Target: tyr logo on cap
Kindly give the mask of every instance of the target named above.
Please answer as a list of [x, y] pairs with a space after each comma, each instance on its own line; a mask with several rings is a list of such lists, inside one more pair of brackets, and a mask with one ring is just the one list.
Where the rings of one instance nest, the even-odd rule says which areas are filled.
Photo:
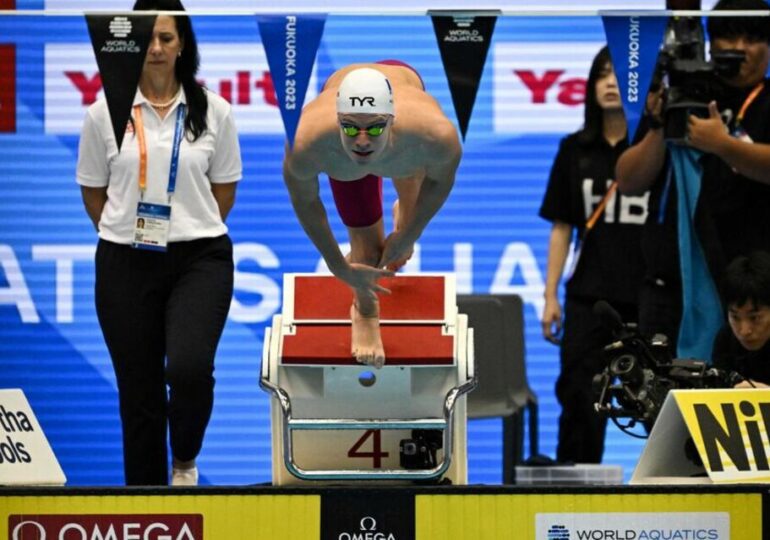
[[350, 98], [351, 106], [355, 107], [356, 106], [363, 106], [367, 105], [371, 107], [375, 107], [375, 98], [369, 96], [365, 97], [361, 97], [351, 96]]

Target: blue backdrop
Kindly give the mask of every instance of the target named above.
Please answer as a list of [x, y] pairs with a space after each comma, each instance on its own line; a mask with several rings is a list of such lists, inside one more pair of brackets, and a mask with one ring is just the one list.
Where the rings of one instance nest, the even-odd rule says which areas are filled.
[[[79, 130], [87, 105], [101, 93], [84, 19], [77, 17], [0, 17], [0, 47], [11, 44], [16, 60], [16, 129], [0, 136], [0, 387], [24, 389], [72, 485], [120, 484], [122, 480], [119, 421], [114, 376], [93, 309], [93, 253], [96, 236], [82, 206], [74, 178]], [[499, 18], [470, 124], [454, 192], [422, 238], [410, 271], [457, 272], [459, 293], [520, 293], [525, 299], [527, 361], [530, 383], [540, 399], [540, 451], [553, 456], [559, 410], [552, 392], [558, 369], [558, 350], [541, 338], [540, 320], [549, 226], [536, 216], [559, 139], [581, 125], [584, 83], [592, 57], [605, 40], [599, 17], [547, 18]], [[283, 136], [255, 16], [208, 17], [193, 18], [203, 57], [202, 77], [210, 88], [228, 96], [234, 105], [244, 160], [244, 176], [229, 223], [236, 248], [237, 271], [234, 302], [217, 357], [215, 409], [199, 463], [204, 483], [247, 484], [270, 481], [270, 436], [268, 396], [260, 391], [257, 382], [264, 327], [279, 309], [283, 273], [316, 271], [320, 258], [295, 220], [281, 177]], [[417, 16], [329, 16], [308, 95], [313, 97], [328, 74], [349, 63], [397, 58], [415, 66], [450, 118], [455, 117], [430, 18]], [[470, 482], [500, 483], [500, 420], [471, 421], [469, 431]], [[622, 465], [627, 478], [639, 455], [642, 444], [610, 426], [605, 461]], [[336, 236], [344, 240], [345, 230], [333, 211], [329, 212]], [[322, 181], [323, 200], [332, 208], [329, 187]], [[19, 8], [42, 8], [42, 2], [17, 2]], [[393, 187], [386, 182], [386, 205], [394, 201]]]

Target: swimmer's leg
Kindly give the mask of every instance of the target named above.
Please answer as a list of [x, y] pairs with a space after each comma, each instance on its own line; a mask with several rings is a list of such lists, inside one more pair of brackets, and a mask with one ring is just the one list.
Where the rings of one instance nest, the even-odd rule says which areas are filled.
[[[359, 363], [370, 365], [379, 368], [383, 366], [385, 361], [385, 355], [381, 337], [379, 321], [379, 303], [376, 295], [358, 290], [354, 290], [354, 301], [351, 307], [351, 353]], [[351, 248], [351, 252], [348, 256], [350, 262], [376, 266], [380, 259], [384, 242], [384, 228], [382, 218], [375, 223], [367, 227], [348, 227]]]
[[[424, 175], [415, 175], [415, 176], [393, 179], [394, 184], [398, 197], [394, 204], [392, 209], [393, 225], [393, 231], [397, 232], [406, 224], [410, 222], [413, 218], [419, 193], [424, 179]], [[399, 261], [388, 269], [396, 270], [403, 266], [412, 256], [413, 252], [403, 260]]]

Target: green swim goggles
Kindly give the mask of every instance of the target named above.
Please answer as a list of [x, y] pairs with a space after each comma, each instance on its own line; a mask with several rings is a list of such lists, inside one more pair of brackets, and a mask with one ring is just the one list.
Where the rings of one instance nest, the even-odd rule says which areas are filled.
[[375, 124], [366, 128], [361, 128], [351, 124], [341, 123], [341, 128], [344, 134], [349, 137], [356, 137], [360, 132], [365, 131], [369, 136], [376, 137], [380, 136], [384, 131], [387, 125], [386, 121], [381, 123]]

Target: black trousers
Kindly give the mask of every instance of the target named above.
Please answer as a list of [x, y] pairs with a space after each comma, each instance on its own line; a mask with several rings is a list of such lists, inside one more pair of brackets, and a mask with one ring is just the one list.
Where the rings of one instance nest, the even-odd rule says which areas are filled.
[[[598, 398], [592, 387], [593, 378], [605, 368], [606, 361], [602, 352], [604, 347], [614, 340], [611, 331], [603, 327], [599, 319], [593, 313], [594, 301], [567, 297], [564, 309], [564, 330], [560, 352], [561, 370], [556, 383], [556, 397], [562, 408], [560, 417], [557, 450], [557, 461], [579, 463], [601, 463], [603, 454], [607, 420], [595, 411], [594, 404]], [[636, 321], [637, 306], [626, 304], [610, 303], [620, 314], [624, 322]]]
[[171, 243], [166, 253], [139, 250], [100, 239], [96, 253], [96, 309], [101, 328], [112, 359], [118, 386], [123, 435], [124, 470], [127, 485], [168, 485], [167, 432], [173, 456], [182, 461], [194, 459], [200, 450], [213, 405], [214, 358], [229, 309], [233, 290], [233, 270], [232, 243], [227, 235], [221, 237]]

